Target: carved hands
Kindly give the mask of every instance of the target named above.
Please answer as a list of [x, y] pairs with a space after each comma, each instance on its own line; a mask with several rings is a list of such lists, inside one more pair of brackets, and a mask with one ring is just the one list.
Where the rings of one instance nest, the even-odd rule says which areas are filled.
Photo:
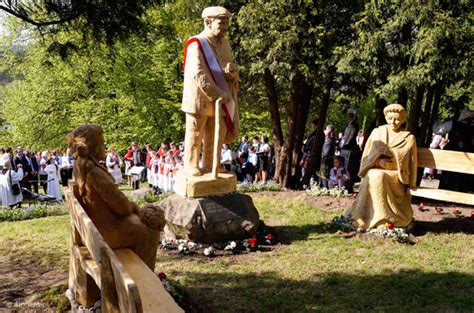
[[377, 167], [379, 167], [388, 170], [395, 170], [397, 169], [397, 165], [396, 164], [392, 159], [381, 158], [377, 160]]

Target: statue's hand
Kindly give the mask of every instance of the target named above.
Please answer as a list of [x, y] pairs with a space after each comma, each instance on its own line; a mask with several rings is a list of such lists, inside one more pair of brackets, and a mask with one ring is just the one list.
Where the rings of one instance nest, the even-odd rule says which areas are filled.
[[378, 162], [378, 166], [379, 166], [384, 169], [389, 170], [396, 170], [396, 165], [394, 161], [390, 159], [379, 159]]
[[239, 75], [239, 69], [237, 65], [233, 63], [227, 63], [226, 67], [223, 69], [226, 79], [231, 80], [233, 80], [238, 79]]

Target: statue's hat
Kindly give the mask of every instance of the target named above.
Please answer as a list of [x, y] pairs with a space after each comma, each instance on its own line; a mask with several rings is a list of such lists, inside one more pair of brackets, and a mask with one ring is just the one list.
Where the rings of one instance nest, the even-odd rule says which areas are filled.
[[211, 6], [213, 7], [208, 7], [203, 10], [202, 14], [202, 18], [211, 17], [230, 17], [232, 16], [230, 12], [225, 8], [220, 6]]

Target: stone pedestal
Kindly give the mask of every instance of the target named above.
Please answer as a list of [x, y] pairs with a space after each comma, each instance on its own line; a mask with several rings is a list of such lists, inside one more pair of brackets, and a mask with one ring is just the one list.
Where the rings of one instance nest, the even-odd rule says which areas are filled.
[[214, 195], [228, 194], [236, 191], [236, 185], [237, 179], [235, 174], [226, 172], [222, 173], [219, 173], [217, 178], [212, 177], [212, 173], [208, 173], [201, 176], [188, 176], [181, 172], [176, 175], [174, 189], [177, 194], [183, 197], [192, 197], [190, 198], [204, 197]]
[[247, 195], [236, 193], [231, 194], [194, 198], [185, 198], [179, 195], [171, 196], [160, 202], [160, 206], [165, 210], [165, 216], [167, 223], [164, 229], [165, 234], [175, 238], [188, 239], [195, 242], [208, 243], [220, 242], [228, 240], [244, 238], [252, 236], [257, 230], [259, 222], [259, 214], [252, 201], [251, 197]]

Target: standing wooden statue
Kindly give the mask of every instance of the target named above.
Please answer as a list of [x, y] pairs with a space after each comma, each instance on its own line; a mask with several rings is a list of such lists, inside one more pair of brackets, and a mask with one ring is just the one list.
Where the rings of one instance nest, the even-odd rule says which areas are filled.
[[346, 210], [345, 214], [351, 216], [354, 221], [354, 226], [362, 228], [374, 228], [391, 222], [397, 227], [406, 227], [411, 223], [413, 215], [409, 187], [416, 187], [417, 163], [417, 149], [415, 137], [400, 126], [406, 121], [407, 114], [402, 105], [392, 104], [385, 107], [384, 112], [387, 124], [373, 130], [367, 142], [363, 152], [359, 174], [362, 180], [358, 197], [352, 207]]
[[[188, 39], [185, 49], [184, 68], [184, 85], [182, 105], [182, 109], [186, 114], [186, 124], [184, 170], [189, 176], [198, 176], [211, 171], [214, 154], [215, 127], [222, 125], [218, 138], [219, 152], [223, 142], [230, 142], [237, 138], [239, 129], [237, 105], [238, 73], [238, 66], [232, 62], [231, 48], [228, 40], [225, 36], [229, 27], [230, 12], [222, 7], [208, 7], [201, 13], [204, 20], [204, 28], [203, 32]], [[199, 168], [199, 158], [202, 150], [202, 168]], [[216, 118], [216, 113], [220, 111], [220, 118]]]

